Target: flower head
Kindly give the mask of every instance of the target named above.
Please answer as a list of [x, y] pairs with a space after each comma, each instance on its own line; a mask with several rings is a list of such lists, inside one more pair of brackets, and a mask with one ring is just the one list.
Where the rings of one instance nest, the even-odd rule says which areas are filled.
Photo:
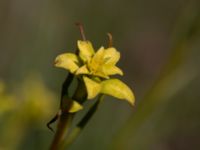
[[78, 55], [71, 53], [66, 53], [58, 55], [55, 60], [55, 66], [58, 67], [63, 68], [69, 71], [69, 72], [82, 77], [86, 87], [87, 91], [88, 99], [92, 99], [96, 97], [99, 93], [101, 93], [113, 96], [119, 99], [123, 99], [128, 101], [129, 103], [133, 105], [134, 103], [134, 96], [131, 90], [126, 84], [121, 81], [117, 79], [111, 79], [110, 76], [116, 74], [123, 75], [123, 73], [121, 69], [116, 66], [116, 65], [120, 58], [120, 53], [113, 47], [106, 48], [102, 47], [100, 47], [95, 53], [95, 51], [91, 42], [89, 41], [80, 41], [80, 39], [77, 43], [78, 48], [79, 52]]
[[110, 75], [113, 75], [118, 74], [123, 75], [123, 73], [120, 68], [119, 69], [116, 65], [120, 58], [120, 53], [113, 47], [105, 49], [104, 47], [100, 47], [98, 51], [95, 54], [95, 51], [90, 41], [78, 41], [79, 54], [78, 56], [74, 54], [70, 53], [65, 53], [60, 55], [56, 58], [55, 65], [58, 67], [64, 68], [77, 75], [82, 74], [95, 76], [108, 79]]

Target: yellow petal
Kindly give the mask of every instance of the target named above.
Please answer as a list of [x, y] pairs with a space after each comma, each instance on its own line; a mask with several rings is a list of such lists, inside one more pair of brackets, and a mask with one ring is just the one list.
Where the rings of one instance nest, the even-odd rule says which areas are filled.
[[115, 48], [111, 47], [112, 48], [105, 49], [104, 56], [104, 60], [105, 64], [115, 65], [119, 60], [120, 58], [120, 54]]
[[72, 73], [73, 73], [80, 67], [76, 64], [78, 64], [78, 59], [76, 55], [72, 53], [63, 53], [65, 54], [61, 54], [56, 57], [55, 62], [55, 66], [58, 67], [63, 68], [68, 70]]
[[99, 93], [101, 89], [101, 84], [96, 82], [93, 80], [87, 77], [83, 77], [84, 81], [87, 91], [87, 95], [88, 99], [92, 99], [96, 97]]
[[105, 49], [104, 51], [104, 47], [101, 47], [95, 54], [91, 60], [88, 65], [90, 71], [92, 75], [108, 79], [110, 77], [104, 73], [102, 69], [102, 68], [104, 65], [104, 60], [103, 60]]
[[80, 57], [84, 62], [89, 61], [94, 53], [94, 49], [91, 42], [89, 41], [82, 41], [78, 40], [79, 55]]
[[106, 80], [102, 82], [101, 83], [102, 87], [101, 88], [101, 93], [105, 94], [110, 95], [119, 99], [127, 100], [131, 105], [134, 105], [135, 98], [133, 93], [129, 87], [121, 81], [117, 79], [108, 79], [110, 80]]
[[81, 67], [76, 71], [76, 75], [83, 74], [89, 74], [89, 70], [88, 70], [86, 65], [85, 65]]
[[123, 75], [123, 73], [121, 69], [116, 66], [110, 65], [103, 65], [103, 72], [107, 75], [115, 75], [116, 74]]
[[102, 46], [95, 54], [92, 59], [90, 63], [89, 61], [89, 65], [88, 65], [90, 69], [90, 71], [95, 73], [103, 64], [104, 49]]
[[83, 106], [78, 103], [79, 102], [73, 101], [70, 107], [69, 112], [72, 113], [76, 112], [84, 108], [83, 107]]
[[109, 76], [102, 71], [102, 69], [98, 71], [97, 70], [94, 74], [92, 71], [92, 75], [103, 78], [108, 79], [109, 79]]

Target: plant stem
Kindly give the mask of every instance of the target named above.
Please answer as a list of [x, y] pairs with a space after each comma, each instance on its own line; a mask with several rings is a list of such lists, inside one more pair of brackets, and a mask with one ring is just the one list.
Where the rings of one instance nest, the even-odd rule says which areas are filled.
[[[69, 129], [73, 120], [74, 114], [75, 113], [68, 113], [68, 106], [66, 107], [65, 108], [66, 102], [69, 106], [70, 104], [67, 98], [65, 98], [65, 95], [61, 95], [62, 99], [63, 97], [61, 104], [61, 113], [59, 117], [58, 123], [57, 130], [56, 132], [50, 148], [50, 150], [57, 150], [62, 149], [62, 147], [64, 139], [66, 139]], [[72, 98], [73, 99], [79, 102], [83, 102], [86, 98], [86, 93], [83, 86], [84, 86], [84, 84], [82, 80], [78, 80], [78, 85], [76, 90]], [[66, 85], [63, 85], [63, 89], [65, 86]], [[67, 92], [68, 91], [62, 90], [63, 91]], [[70, 82], [66, 82], [64, 83], [68, 83]], [[70, 80], [65, 80], [68, 81]]]
[[59, 120], [56, 133], [55, 134], [54, 139], [51, 146], [50, 150], [58, 150], [60, 148], [60, 144], [64, 139], [68, 131], [70, 124], [71, 126], [71, 122], [73, 117], [73, 115], [68, 113], [67, 114], [63, 113], [62, 113]]
[[82, 119], [72, 131], [69, 135], [67, 139], [66, 138], [65, 142], [63, 146], [63, 149], [67, 149], [77, 138], [80, 134], [81, 132], [87, 124], [89, 120], [90, 120], [97, 110], [99, 105], [102, 101], [104, 97], [104, 95], [102, 94], [100, 95], [99, 95], [98, 99], [95, 103], [86, 114]]
[[68, 89], [71, 84], [73, 80], [73, 75], [70, 73], [69, 73], [64, 82], [62, 86], [61, 95], [61, 99], [60, 108], [61, 113], [59, 114], [58, 115], [59, 118], [58, 123], [57, 130], [54, 136], [54, 138], [51, 145], [50, 150], [57, 150], [59, 147], [60, 143], [64, 138], [66, 133], [67, 133], [69, 126], [70, 123], [73, 117], [73, 115], [68, 113], [64, 113], [65, 111], [63, 107], [62, 106], [65, 100], [66, 102], [66, 99], [64, 99], [65, 95], [68, 95]]

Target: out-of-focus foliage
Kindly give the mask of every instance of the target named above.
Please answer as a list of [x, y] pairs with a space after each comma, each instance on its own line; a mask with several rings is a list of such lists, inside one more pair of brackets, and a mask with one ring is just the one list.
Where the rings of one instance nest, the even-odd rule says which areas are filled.
[[[1, 105], [0, 114], [0, 130], [1, 134], [0, 139], [0, 149], [5, 150], [20, 149], [22, 142], [26, 140], [27, 136], [27, 132], [32, 133], [36, 132], [40, 130], [44, 132], [46, 128], [45, 123], [49, 118], [53, 109], [55, 109], [54, 101], [55, 97], [54, 93], [47, 88], [41, 79], [37, 77], [31, 76], [26, 79], [20, 84], [15, 85], [13, 90], [11, 91], [7, 89], [5, 83], [0, 82], [0, 107]], [[35, 138], [40, 138], [41, 137], [35, 136]], [[30, 131], [34, 128], [35, 131]], [[29, 148], [32, 149], [34, 148]]]

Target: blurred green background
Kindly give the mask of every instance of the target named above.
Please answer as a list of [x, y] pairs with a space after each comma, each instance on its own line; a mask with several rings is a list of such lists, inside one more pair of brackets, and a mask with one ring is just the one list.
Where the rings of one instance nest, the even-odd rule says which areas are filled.
[[84, 23], [86, 37], [94, 43], [94, 47], [98, 48], [102, 45], [106, 45], [106, 32], [112, 33], [115, 47], [121, 52], [121, 60], [118, 65], [122, 68], [125, 74], [122, 78], [133, 90], [136, 96], [136, 104], [133, 109], [126, 103], [107, 97], [95, 115], [72, 146], [71, 150], [186, 150], [196, 150], [200, 149], [200, 78], [200, 72], [199, 68], [200, 62], [200, 0], [194, 0], [115, 0], [103, 0], [99, 1], [89, 0], [56, 0], [0, 0], [0, 7], [0, 150], [43, 150], [48, 149], [54, 134], [47, 129], [46, 124], [57, 111], [59, 106], [59, 95], [62, 83], [68, 71], [52, 67], [54, 59], [60, 53], [76, 50], [76, 41], [80, 38], [80, 34], [74, 23], [78, 21]]

